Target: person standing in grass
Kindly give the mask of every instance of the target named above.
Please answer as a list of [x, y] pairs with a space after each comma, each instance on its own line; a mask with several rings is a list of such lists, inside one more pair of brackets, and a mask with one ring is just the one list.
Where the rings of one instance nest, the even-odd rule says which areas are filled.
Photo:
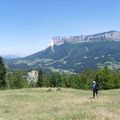
[[95, 82], [97, 81], [93, 81], [93, 98], [95, 98], [95, 95], [98, 99], [98, 93], [99, 87], [98, 83]]

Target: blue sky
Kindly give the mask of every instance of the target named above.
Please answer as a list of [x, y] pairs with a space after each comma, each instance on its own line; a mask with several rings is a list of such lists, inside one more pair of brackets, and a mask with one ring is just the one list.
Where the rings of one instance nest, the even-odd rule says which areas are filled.
[[14, 54], [22, 56], [24, 56], [37, 52], [46, 47], [49, 43], [52, 37], [57, 36], [77, 35], [86, 34], [90, 34], [102, 32], [112, 30], [120, 30], [120, 0], [0, 0], [0, 54]]

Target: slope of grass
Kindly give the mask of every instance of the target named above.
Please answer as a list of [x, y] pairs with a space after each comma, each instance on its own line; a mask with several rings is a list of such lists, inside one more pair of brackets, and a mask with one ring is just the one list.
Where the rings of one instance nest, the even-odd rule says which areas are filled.
[[100, 95], [99, 99], [93, 99], [89, 98], [92, 96], [92, 91], [88, 91], [69, 89], [61, 89], [61, 91], [56, 91], [56, 89], [48, 90], [48, 88], [42, 88], [40, 89], [28, 89], [14, 90], [10, 90], [0, 91], [0, 120], [119, 120], [120, 118], [120, 90], [118, 90], [100, 91]]

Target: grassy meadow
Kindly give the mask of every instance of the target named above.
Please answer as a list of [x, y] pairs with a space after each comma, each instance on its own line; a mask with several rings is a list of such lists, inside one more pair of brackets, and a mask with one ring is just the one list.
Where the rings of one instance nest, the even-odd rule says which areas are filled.
[[57, 91], [57, 88], [50, 88], [52, 89], [46, 88], [38, 88], [33, 89], [29, 88], [30, 89], [12, 90], [1, 90], [0, 93], [0, 120], [120, 120], [120, 90], [116, 90], [100, 91], [100, 95], [99, 99], [92, 99], [92, 91], [87, 91], [71, 89], [63, 89], [63, 88], [59, 91]]

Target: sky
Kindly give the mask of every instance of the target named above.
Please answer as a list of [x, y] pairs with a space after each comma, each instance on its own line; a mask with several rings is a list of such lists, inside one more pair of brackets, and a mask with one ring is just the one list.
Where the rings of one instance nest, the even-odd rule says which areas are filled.
[[8, 54], [20, 56], [26, 56], [37, 52], [47, 47], [50, 42], [52, 37], [59, 36], [67, 36], [87, 34], [91, 34], [108, 31], [111, 30], [120, 30], [120, 0], [0, 0], [0, 54], [2, 55], [6, 55]]

